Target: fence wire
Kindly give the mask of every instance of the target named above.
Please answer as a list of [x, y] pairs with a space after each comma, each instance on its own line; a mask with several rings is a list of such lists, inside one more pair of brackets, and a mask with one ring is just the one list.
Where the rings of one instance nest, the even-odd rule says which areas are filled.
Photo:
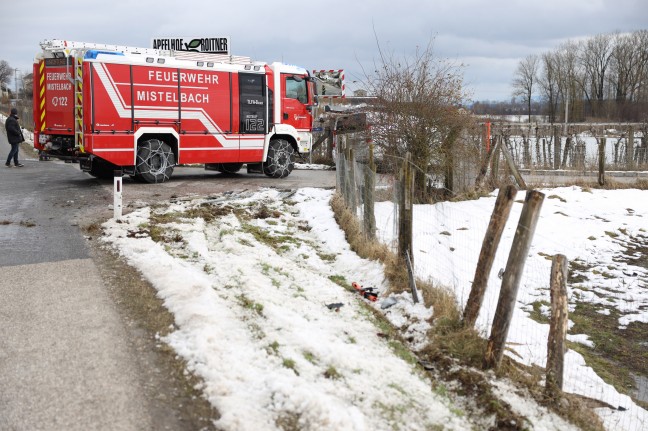
[[[416, 276], [435, 285], [450, 288], [455, 294], [460, 307], [464, 308], [469, 295], [483, 241], [497, 196], [493, 192], [490, 196], [475, 200], [413, 205], [413, 259]], [[635, 403], [631, 397], [607, 383], [593, 371], [579, 352], [589, 352], [589, 360], [599, 354], [596, 345], [587, 334], [577, 332], [583, 329], [577, 317], [583, 314], [582, 310], [596, 305], [601, 313], [606, 302], [619, 304], [623, 307], [633, 307], [640, 314], [643, 306], [648, 306], [648, 270], [637, 283], [641, 283], [647, 295], [639, 302], [632, 292], [615, 285], [604, 288], [594, 288], [586, 283], [578, 284], [578, 271], [572, 273], [568, 288], [571, 324], [576, 330], [568, 334], [568, 350], [565, 357], [563, 390], [591, 400], [607, 429], [635, 431], [648, 429], [648, 412]], [[588, 246], [579, 239], [554, 237], [551, 226], [542, 226], [541, 220], [527, 259], [518, 293], [514, 315], [508, 333], [506, 355], [523, 364], [544, 368], [547, 360], [547, 346], [549, 331], [551, 258], [557, 254], [569, 254]], [[476, 326], [485, 339], [489, 336], [499, 296], [499, 289], [523, 205], [525, 191], [520, 191], [514, 204], [498, 249], [488, 283], [486, 294]], [[376, 224], [376, 238], [396, 252], [398, 247], [399, 182], [395, 174], [377, 174], [374, 191], [374, 213]], [[361, 227], [365, 216], [363, 196], [364, 179], [370, 167], [366, 164], [350, 161], [342, 153], [337, 160], [337, 190], [348, 200], [351, 192], [356, 215]], [[546, 196], [543, 211], [553, 211], [547, 207], [562, 198], [558, 196]], [[554, 209], [553, 219], [561, 217], [560, 210]], [[575, 269], [584, 263], [570, 263]]]

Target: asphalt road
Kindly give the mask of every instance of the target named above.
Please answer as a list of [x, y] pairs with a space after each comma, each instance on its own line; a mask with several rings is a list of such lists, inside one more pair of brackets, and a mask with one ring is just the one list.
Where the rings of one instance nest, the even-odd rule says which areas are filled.
[[[39, 162], [21, 150], [22, 168], [0, 168], [0, 307], [0, 430], [149, 430], [158, 429], [187, 430], [197, 428], [186, 418], [192, 411], [169, 392], [181, 392], [166, 372], [156, 353], [154, 339], [125, 313], [122, 304], [129, 299], [119, 297], [121, 290], [109, 285], [123, 279], [117, 276], [106, 280], [106, 262], [97, 262], [96, 243], [85, 237], [80, 227], [103, 221], [112, 216], [113, 180], [97, 180], [79, 170], [78, 166], [57, 161]], [[271, 186], [282, 188], [312, 187], [334, 187], [336, 174], [330, 171], [294, 171], [287, 179], [273, 180], [261, 175], [246, 174], [227, 176], [193, 167], [179, 167], [170, 182], [155, 185], [139, 184], [126, 177], [123, 183], [123, 201], [125, 213], [136, 207], [176, 197], [205, 196], [230, 190], [240, 190]], [[0, 157], [4, 162], [10, 148], [4, 134], [0, 132]]]
[[[2, 168], [0, 174], [0, 293], [0, 430], [123, 430], [152, 429], [151, 409], [142, 389], [142, 380], [136, 353], [129, 342], [129, 334], [103, 284], [78, 224], [78, 219], [86, 207], [99, 205], [109, 198], [102, 186], [80, 171], [62, 163], [39, 162], [22, 158], [23, 168]], [[0, 156], [5, 159], [10, 148], [4, 135], [0, 133]]]

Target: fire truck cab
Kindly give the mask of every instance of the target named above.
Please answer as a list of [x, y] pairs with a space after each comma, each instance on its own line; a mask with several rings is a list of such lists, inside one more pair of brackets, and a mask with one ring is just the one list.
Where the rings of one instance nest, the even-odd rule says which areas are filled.
[[34, 62], [35, 89], [34, 94], [35, 148], [53, 157], [79, 162], [82, 169], [97, 177], [113, 177], [113, 170], [121, 170], [139, 180], [151, 183], [164, 182], [171, 177], [174, 167], [179, 164], [202, 164], [208, 169], [228, 173], [238, 172], [245, 163], [249, 172], [262, 172], [271, 177], [282, 178], [290, 174], [296, 156], [309, 152], [312, 144], [313, 107], [316, 99], [314, 82], [306, 69], [280, 63], [255, 62], [246, 57], [150, 49], [57, 40], [45, 40]]

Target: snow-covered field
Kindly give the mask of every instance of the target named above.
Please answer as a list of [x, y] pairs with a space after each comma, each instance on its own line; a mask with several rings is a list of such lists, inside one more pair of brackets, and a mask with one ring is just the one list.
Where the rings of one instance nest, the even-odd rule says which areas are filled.
[[[470, 423], [460, 407], [432, 387], [430, 380], [392, 342], [381, 335], [365, 306], [374, 306], [415, 339], [413, 348], [420, 347], [432, 310], [413, 304], [408, 294], [398, 295], [396, 305], [382, 311], [383, 296], [374, 304], [339, 285], [355, 281], [385, 291], [383, 268], [352, 253], [328, 206], [332, 191], [302, 188], [293, 194], [274, 190], [225, 195], [190, 201], [176, 201], [163, 208], [144, 208], [105, 223], [105, 241], [114, 247], [154, 285], [167, 308], [175, 315], [176, 326], [159, 342], [170, 344], [203, 380], [205, 397], [223, 414], [217, 426], [233, 430], [281, 429], [290, 424], [304, 430], [373, 430], [489, 427], [489, 417], [479, 424]], [[622, 247], [603, 232], [620, 228], [629, 236], [642, 232], [641, 215], [647, 213], [648, 192], [624, 191], [586, 193], [575, 187], [545, 191], [563, 197], [546, 200], [528, 266], [542, 273], [551, 263], [545, 259], [534, 261], [537, 253], [561, 253], [604, 265]], [[474, 267], [465, 263], [478, 258], [460, 249], [461, 244], [480, 244], [495, 198], [415, 208], [415, 261], [420, 275], [429, 275], [457, 289], [457, 296], [464, 301]], [[569, 351], [565, 390], [592, 396], [593, 384], [595, 397], [617, 405], [622, 399], [624, 411], [599, 409], [608, 429], [640, 430], [648, 423], [648, 414], [596, 377], [578, 354]], [[515, 320], [510, 336], [527, 335], [509, 340], [524, 347], [515, 350], [526, 362], [544, 364], [547, 327], [526, 317], [529, 303], [548, 292], [537, 284], [524, 282], [521, 288]], [[503, 382], [499, 391], [518, 413], [527, 417], [533, 429], [571, 429], [569, 425], [528, 399], [513, 396], [515, 391]], [[377, 207], [382, 237], [389, 240], [391, 209], [387, 203]], [[639, 304], [648, 302], [644, 279], [643, 289], [638, 283], [628, 293]], [[494, 308], [484, 310], [478, 323], [486, 330]], [[645, 319], [639, 307], [625, 319]], [[521, 204], [515, 204], [510, 223], [516, 223]], [[451, 245], [446, 241], [458, 240], [462, 234], [475, 236]], [[462, 271], [449, 271], [454, 258]], [[491, 296], [485, 300], [485, 307], [494, 306]], [[585, 375], [588, 388], [578, 386]], [[450, 231], [452, 235], [435, 235], [440, 231]], [[626, 269], [617, 263], [620, 277]], [[499, 286], [496, 273], [491, 286]], [[496, 288], [490, 287], [489, 295], [496, 295]], [[507, 232], [502, 243], [512, 240]], [[460, 214], [473, 214], [464, 221]], [[544, 237], [559, 239], [543, 242]]]

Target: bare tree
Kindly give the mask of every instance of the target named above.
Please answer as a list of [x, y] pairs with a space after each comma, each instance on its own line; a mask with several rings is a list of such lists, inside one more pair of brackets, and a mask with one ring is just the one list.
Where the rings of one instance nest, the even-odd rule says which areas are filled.
[[530, 81], [529, 57], [520, 63], [516, 72], [513, 83], [514, 95], [520, 96], [527, 101], [533, 83], [537, 92], [541, 95], [551, 122], [558, 121], [561, 113], [565, 112], [565, 125], [569, 121], [583, 121], [589, 116], [622, 121], [642, 121], [648, 111], [648, 30], [641, 30], [632, 33], [614, 34], [601, 34], [578, 42], [569, 40], [554, 50], [542, 54], [538, 61], [535, 84]]
[[648, 31], [642, 30], [643, 31], [626, 34], [617, 34], [615, 38], [615, 42], [612, 54], [609, 77], [609, 84], [614, 94], [614, 99], [616, 103], [617, 113], [620, 119], [627, 118], [633, 114], [626, 112], [629, 104], [637, 101], [642, 85], [646, 85], [645, 76], [648, 65]]
[[548, 52], [541, 55], [543, 68], [539, 80], [539, 84], [548, 107], [548, 111], [549, 121], [552, 123], [556, 121], [556, 115], [558, 99], [558, 83], [557, 60], [555, 53]]
[[[648, 103], [648, 30], [641, 30], [636, 33], [636, 42], [639, 49], [639, 56], [642, 58], [639, 64], [640, 70], [637, 71], [637, 81], [636, 88], [633, 93], [637, 95], [633, 97], [633, 99], [641, 102]], [[648, 115], [645, 110], [644, 111], [644, 115]], [[646, 121], [645, 117], [641, 121]]]
[[0, 84], [4, 84], [2, 85], [5, 86], [8, 84], [13, 73], [13, 69], [10, 67], [9, 63], [5, 60], [0, 60]]
[[576, 87], [576, 79], [578, 64], [578, 54], [579, 44], [569, 41], [559, 46], [555, 53], [555, 63], [556, 77], [559, 97], [562, 102], [565, 116], [564, 120], [566, 124], [570, 118], [573, 118], [569, 111], [570, 103], [572, 108], [576, 105]]
[[[378, 43], [380, 59], [375, 65], [374, 74], [365, 73], [366, 87], [372, 95], [376, 95], [376, 111], [374, 115], [372, 131], [375, 143], [382, 148], [384, 155], [393, 159], [402, 158], [406, 152], [410, 153], [414, 164], [425, 174], [439, 174], [445, 176], [446, 182], [451, 181], [452, 176], [447, 174], [453, 163], [453, 151], [462, 126], [461, 104], [468, 97], [463, 88], [463, 78], [458, 67], [435, 58], [431, 41], [424, 49], [418, 48], [412, 57], [397, 58], [391, 53], [384, 52]], [[416, 189], [419, 196], [425, 196], [426, 180], [425, 175], [416, 175]]]
[[584, 71], [590, 87], [593, 100], [596, 101], [596, 106], [592, 106], [594, 115], [601, 115], [601, 110], [605, 96], [605, 90], [606, 76], [612, 55], [613, 43], [613, 39], [611, 35], [607, 34], [599, 34], [586, 41], [580, 60], [584, 68]]
[[31, 73], [25, 73], [21, 76], [23, 76], [22, 81], [23, 92], [22, 97], [26, 99], [31, 99], [33, 96], [33, 73], [29, 72]]
[[531, 55], [520, 61], [517, 68], [513, 82], [513, 95], [516, 97], [521, 97], [523, 101], [527, 104], [528, 110], [528, 122], [531, 123], [531, 107], [532, 97], [535, 89], [536, 77], [540, 62], [539, 57], [535, 55]]
[[642, 30], [635, 33], [635, 42], [638, 50], [637, 54], [640, 58], [636, 75], [636, 84], [632, 91], [633, 96], [633, 100], [639, 101], [648, 102], [648, 30]]

